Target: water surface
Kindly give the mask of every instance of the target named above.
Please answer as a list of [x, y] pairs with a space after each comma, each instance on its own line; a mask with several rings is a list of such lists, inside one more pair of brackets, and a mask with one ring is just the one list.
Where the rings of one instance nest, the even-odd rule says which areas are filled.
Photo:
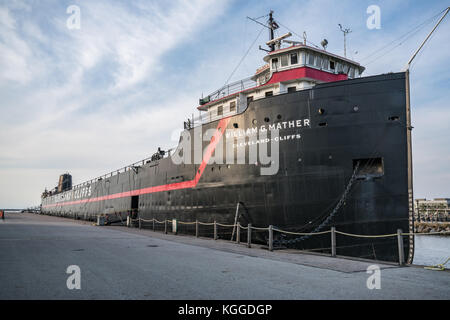
[[[415, 235], [415, 252], [414, 257], [413, 264], [420, 265], [431, 265], [442, 264], [446, 259], [450, 257], [450, 236], [423, 235]], [[446, 268], [450, 269], [450, 260], [445, 266]]]

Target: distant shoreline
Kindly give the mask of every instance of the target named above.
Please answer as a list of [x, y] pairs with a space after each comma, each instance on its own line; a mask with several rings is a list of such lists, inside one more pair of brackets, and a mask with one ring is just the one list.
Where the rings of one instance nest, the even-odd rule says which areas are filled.
[[[443, 232], [444, 231], [450, 232], [450, 222], [415, 222], [415, 232], [420, 233]], [[450, 233], [446, 234], [443, 234], [443, 236], [450, 236]]]

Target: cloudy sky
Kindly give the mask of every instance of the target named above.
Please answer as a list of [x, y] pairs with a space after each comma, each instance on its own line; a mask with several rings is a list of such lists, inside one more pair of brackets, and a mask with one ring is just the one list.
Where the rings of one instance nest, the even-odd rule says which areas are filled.
[[[271, 9], [275, 10], [276, 19], [300, 36], [305, 30], [309, 41], [318, 44], [325, 38], [329, 40], [328, 51], [343, 55], [343, 38], [337, 23], [354, 30], [348, 37], [348, 56], [366, 66], [366, 75], [402, 70], [410, 56], [438, 19], [437, 14], [447, 6], [446, 1], [398, 1], [248, 0], [101, 1], [75, 0], [22, 1], [0, 0], [0, 208], [20, 208], [40, 204], [40, 192], [56, 185], [59, 174], [69, 171], [77, 184], [149, 156], [160, 146], [166, 149], [176, 145], [174, 132], [180, 129], [184, 120], [194, 112], [200, 96], [211, 92], [223, 85], [262, 29], [245, 17], [262, 17]], [[412, 98], [414, 177], [415, 197], [450, 197], [450, 63], [450, 21], [448, 16], [412, 66]], [[265, 30], [231, 79], [236, 80], [249, 76], [261, 65], [264, 52], [257, 50], [258, 45], [266, 41], [267, 35]], [[366, 25], [367, 7], [374, 4], [381, 8], [381, 29], [369, 30]], [[69, 29], [67, 8], [72, 5], [80, 7], [80, 29]], [[283, 35], [287, 30], [282, 27], [278, 32]]]

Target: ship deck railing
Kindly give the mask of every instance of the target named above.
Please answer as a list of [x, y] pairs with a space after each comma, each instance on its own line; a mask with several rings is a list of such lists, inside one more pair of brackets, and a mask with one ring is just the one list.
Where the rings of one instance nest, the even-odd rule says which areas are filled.
[[[153, 154], [152, 156], [136, 162], [116, 170], [95, 178], [73, 186], [71, 190], [72, 190], [85, 186], [90, 185], [94, 183], [114, 176], [121, 173], [124, 173], [131, 170], [137, 169], [149, 163], [158, 161], [162, 159], [167, 158], [171, 156], [171, 152], [176, 148], [172, 148], [168, 150], [166, 150], [164, 155], [160, 155], [160, 158], [156, 159], [155, 159]], [[56, 193], [52, 194], [50, 195], [56, 195], [54, 194]]]
[[244, 79], [236, 81], [232, 83], [225, 85], [219, 89], [210, 94], [205, 97], [207, 98], [202, 98], [202, 100], [209, 101], [205, 103], [205, 104], [213, 102], [223, 98], [230, 95], [258, 86], [257, 85], [256, 81], [253, 80], [249, 77]]

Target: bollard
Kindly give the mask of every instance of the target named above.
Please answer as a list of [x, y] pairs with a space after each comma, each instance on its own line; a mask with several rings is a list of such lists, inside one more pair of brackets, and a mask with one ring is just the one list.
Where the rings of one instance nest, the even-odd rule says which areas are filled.
[[240, 222], [238, 222], [237, 225], [237, 230], [236, 239], [236, 243], [240, 244]]
[[127, 222], [126, 223], [127, 227], [130, 227], [130, 216], [127, 216]]
[[196, 232], [195, 230], [196, 234], [197, 239], [199, 236], [199, 224], [197, 219], [195, 224], [196, 228]]
[[167, 220], [166, 218], [164, 222], [165, 231], [164, 231], [166, 235], [168, 233], [167, 226]]
[[248, 224], [247, 241], [247, 247], [250, 248], [251, 248], [251, 229], [252, 225], [250, 224]]
[[139, 215], [138, 217], [139, 229], [141, 229], [141, 219]]
[[332, 257], [336, 257], [336, 229], [335, 227], [331, 227], [331, 255]]
[[153, 217], [152, 222], [153, 231], [155, 231], [155, 217], [154, 219]]
[[273, 227], [271, 224], [269, 227], [269, 251], [273, 251]]
[[218, 236], [217, 238], [217, 224], [215, 220], [214, 223], [214, 240], [217, 240]]
[[403, 265], [404, 263], [404, 253], [403, 238], [402, 233], [403, 233], [401, 229], [398, 229], [397, 232], [398, 243], [399, 259], [399, 265]]

